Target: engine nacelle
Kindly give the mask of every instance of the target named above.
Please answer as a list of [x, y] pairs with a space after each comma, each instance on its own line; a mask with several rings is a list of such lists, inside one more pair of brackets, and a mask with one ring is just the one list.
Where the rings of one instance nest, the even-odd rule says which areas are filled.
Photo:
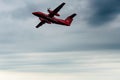
[[[48, 10], [48, 11], [51, 15], [53, 12], [53, 11], [49, 9]], [[60, 16], [60, 14], [58, 13], [56, 13], [55, 16]]]

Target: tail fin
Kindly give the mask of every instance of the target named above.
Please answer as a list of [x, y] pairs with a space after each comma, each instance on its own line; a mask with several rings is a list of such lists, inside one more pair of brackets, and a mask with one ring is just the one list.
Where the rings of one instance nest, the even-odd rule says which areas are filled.
[[70, 26], [73, 20], [73, 18], [78, 14], [75, 13], [71, 15], [66, 18], [65, 21], [66, 22], [68, 26]]

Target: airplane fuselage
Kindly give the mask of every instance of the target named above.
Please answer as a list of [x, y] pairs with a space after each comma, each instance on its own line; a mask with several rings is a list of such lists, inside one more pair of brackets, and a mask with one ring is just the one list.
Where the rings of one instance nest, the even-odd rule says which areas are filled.
[[34, 15], [38, 17], [40, 18], [38, 19], [45, 21], [47, 23], [51, 23], [52, 21], [52, 23], [64, 25], [69, 26], [69, 25], [65, 20], [56, 18], [57, 17], [51, 17], [53, 18], [49, 17], [49, 14], [46, 14], [42, 12], [33, 12], [33, 16]]
[[60, 16], [60, 14], [58, 13], [60, 10], [65, 4], [64, 2], [62, 3], [58, 6], [58, 7], [53, 10], [49, 10], [51, 9], [49, 7], [47, 11], [48, 11], [48, 14], [41, 12], [33, 12], [32, 14], [38, 17], [39, 17], [39, 18], [41, 22], [35, 27], [38, 28], [44, 24], [46, 23], [51, 24], [51, 23], [63, 25], [68, 26], [70, 26], [73, 20], [73, 19], [76, 15], [76, 13], [74, 13], [71, 15], [66, 17], [66, 19], [60, 19], [54, 16]]

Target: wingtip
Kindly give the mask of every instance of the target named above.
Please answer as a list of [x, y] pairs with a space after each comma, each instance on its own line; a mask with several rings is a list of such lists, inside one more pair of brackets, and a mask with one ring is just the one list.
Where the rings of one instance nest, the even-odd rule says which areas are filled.
[[64, 1], [62, 4], [66, 4]]
[[37, 25], [35, 28], [39, 28]]

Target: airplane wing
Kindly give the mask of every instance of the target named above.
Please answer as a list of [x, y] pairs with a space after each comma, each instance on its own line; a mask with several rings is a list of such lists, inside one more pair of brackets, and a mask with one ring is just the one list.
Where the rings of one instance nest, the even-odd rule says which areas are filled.
[[51, 17], [55, 17], [53, 16], [58, 13], [60, 10], [65, 4], [64, 2], [52, 11], [54, 12], [52, 13], [51, 14], [50, 12], [49, 17], [53, 18]]
[[44, 21], [42, 21], [35, 27], [38, 28], [47, 22]]

